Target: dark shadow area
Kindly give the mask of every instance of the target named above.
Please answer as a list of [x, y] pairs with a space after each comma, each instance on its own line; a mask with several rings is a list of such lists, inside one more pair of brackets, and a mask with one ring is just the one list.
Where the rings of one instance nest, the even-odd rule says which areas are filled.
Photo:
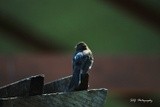
[[11, 38], [21, 41], [25, 44], [32, 47], [36, 50], [42, 52], [56, 52], [65, 51], [66, 49], [63, 44], [58, 44], [58, 42], [52, 42], [55, 40], [51, 39], [53, 40], [51, 41], [45, 38], [40, 38], [37, 36], [44, 37], [45, 37], [45, 35], [43, 36], [39, 36], [44, 34], [40, 34], [40, 32], [31, 30], [32, 29], [28, 29], [27, 26], [24, 25], [14, 18], [8, 15], [9, 14], [4, 14], [1, 10], [0, 13], [0, 28], [6, 33], [10, 35], [6, 35], [10, 38]]
[[160, 11], [158, 10], [156, 11], [151, 8], [148, 6], [146, 6], [143, 4], [134, 0], [128, 0], [130, 1], [126, 0], [102, 0], [108, 3], [109, 2], [114, 5], [116, 5], [116, 6], [121, 8], [128, 12], [130, 14], [132, 14], [139, 18], [143, 21], [144, 21], [148, 23], [152, 26], [155, 27], [153, 28], [159, 32], [160, 26]]

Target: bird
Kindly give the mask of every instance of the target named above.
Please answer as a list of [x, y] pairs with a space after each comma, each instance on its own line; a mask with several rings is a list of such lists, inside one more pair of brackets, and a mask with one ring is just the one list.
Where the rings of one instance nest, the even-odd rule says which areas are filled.
[[73, 72], [72, 76], [68, 89], [69, 91], [73, 91], [74, 90], [78, 87], [82, 80], [81, 79], [81, 74], [88, 74], [88, 72], [91, 68], [93, 64], [94, 60], [93, 55], [91, 51], [86, 43], [82, 41], [83, 42], [79, 42], [75, 47], [75, 51], [73, 55], [72, 62], [72, 66]]

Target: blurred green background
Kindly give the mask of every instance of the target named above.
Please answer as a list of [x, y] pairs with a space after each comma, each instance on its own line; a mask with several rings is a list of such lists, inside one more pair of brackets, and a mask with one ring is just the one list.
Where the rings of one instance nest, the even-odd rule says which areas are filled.
[[[35, 46], [29, 43], [25, 43], [25, 40], [19, 40], [16, 35], [22, 35], [17, 32], [24, 32], [28, 34], [28, 36], [35, 36], [31, 38], [37, 39], [46, 40], [41, 42], [49, 42], [53, 45], [55, 43], [62, 48], [67, 50], [71, 50], [74, 44], [75, 44], [79, 41], [84, 41], [91, 45], [93, 50], [98, 54], [160, 54], [160, 38], [157, 26], [155, 26], [147, 20], [140, 18], [136, 14], [129, 11], [126, 11], [111, 3], [109, 1], [107, 2], [95, 0], [83, 0], [79, 1], [71, 0], [70, 1], [60, 0], [61, 1], [56, 0], [52, 1], [53, 0], [36, 0], [32, 1], [22, 0], [1, 0], [0, 5], [1, 22], [0, 31], [0, 49], [1, 53], [10, 53], [35, 51], [42, 47]], [[160, 4], [157, 0], [139, 0], [133, 0], [143, 5], [157, 13], [157, 17], [160, 13], [159, 8]], [[14, 32], [13, 29], [18, 30]], [[51, 49], [54, 46], [50, 46]], [[24, 33], [23, 36], [26, 36]], [[148, 17], [150, 16], [148, 13]]]
[[[73, 0], [68, 1], [66, 0], [2, 0], [0, 2], [0, 52], [1, 56], [8, 54], [15, 54], [13, 55], [28, 53], [64, 53], [68, 54], [73, 52], [73, 47], [77, 42], [81, 41], [85, 41], [91, 48], [96, 55], [117, 56], [121, 55], [126, 56], [130, 55], [141, 56], [159, 56], [160, 52], [160, 0], [133, 0], [129, 1], [125, 0], [79, 0], [81, 1]], [[112, 92], [108, 96], [106, 103], [106, 107], [123, 107], [134, 106], [136, 105], [131, 105], [121, 100], [120, 94]], [[159, 98], [158, 94], [155, 99]], [[142, 106], [137, 104], [136, 106]]]

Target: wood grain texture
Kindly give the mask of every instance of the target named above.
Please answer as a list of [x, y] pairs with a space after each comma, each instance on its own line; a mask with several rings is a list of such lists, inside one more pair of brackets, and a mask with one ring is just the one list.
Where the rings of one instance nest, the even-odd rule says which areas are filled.
[[28, 78], [23, 79], [18, 81], [2, 87], [0, 87], [0, 98], [15, 97], [23, 96], [23, 97], [27, 96], [38, 95], [42, 94], [43, 90], [44, 79], [44, 75], [35, 75], [37, 76], [32, 76]]
[[55, 93], [39, 95], [35, 96], [20, 98], [17, 97], [13, 98], [6, 98], [0, 99], [0, 106], [3, 107], [37, 107], [101, 107], [103, 106], [107, 96], [107, 89], [94, 89], [86, 91], [66, 92], [56, 93]]

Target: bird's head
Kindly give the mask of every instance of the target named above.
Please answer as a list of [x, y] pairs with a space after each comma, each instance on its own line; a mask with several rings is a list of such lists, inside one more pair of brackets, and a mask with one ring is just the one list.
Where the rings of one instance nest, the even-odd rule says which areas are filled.
[[83, 42], [79, 42], [75, 47], [77, 52], [78, 51], [82, 51], [88, 49], [88, 47], [86, 43], [82, 41]]

